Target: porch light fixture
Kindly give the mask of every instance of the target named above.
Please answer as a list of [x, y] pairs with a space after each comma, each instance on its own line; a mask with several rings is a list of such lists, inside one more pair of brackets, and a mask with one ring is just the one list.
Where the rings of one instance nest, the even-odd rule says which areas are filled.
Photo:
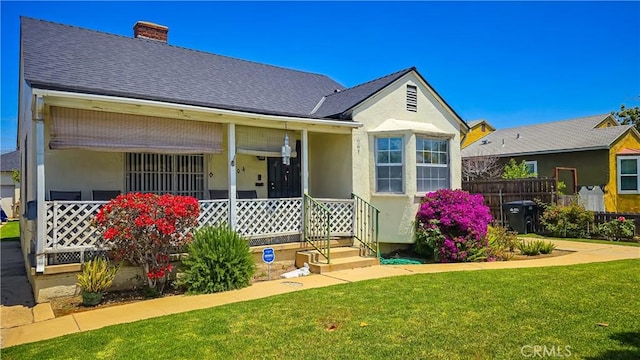
[[291, 148], [289, 144], [289, 139], [288, 135], [286, 131], [286, 122], [285, 124], [285, 131], [284, 144], [282, 147], [281, 153], [282, 157], [282, 161], [284, 165], [290, 165], [291, 149]]

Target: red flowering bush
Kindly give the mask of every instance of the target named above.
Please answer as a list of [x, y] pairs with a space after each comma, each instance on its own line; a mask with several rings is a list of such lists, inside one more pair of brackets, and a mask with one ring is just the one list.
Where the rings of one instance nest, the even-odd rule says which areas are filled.
[[492, 220], [489, 209], [484, 203], [482, 195], [472, 195], [465, 191], [443, 189], [428, 194], [423, 197], [415, 220], [416, 240], [416, 250], [424, 255], [433, 255], [438, 262], [457, 262], [487, 259], [487, 241], [485, 237], [488, 225]]
[[181, 248], [192, 240], [191, 229], [196, 226], [199, 213], [199, 206], [196, 198], [183, 196], [130, 193], [115, 198], [101, 208], [95, 218], [95, 223], [102, 234], [105, 244], [111, 248], [115, 259], [124, 259], [143, 268], [149, 288], [161, 293], [172, 268], [168, 258], [171, 252]]

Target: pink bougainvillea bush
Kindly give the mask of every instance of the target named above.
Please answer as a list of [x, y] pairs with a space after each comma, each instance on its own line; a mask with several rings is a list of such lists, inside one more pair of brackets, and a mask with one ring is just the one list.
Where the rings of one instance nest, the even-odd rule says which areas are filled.
[[415, 221], [416, 239], [416, 251], [426, 256], [433, 255], [436, 261], [445, 262], [451, 262], [474, 261], [487, 259], [487, 241], [485, 237], [488, 225], [492, 220], [489, 209], [484, 203], [482, 195], [472, 195], [465, 191], [443, 189], [425, 195], [422, 199]]
[[183, 196], [130, 193], [115, 198], [101, 208], [95, 218], [95, 223], [103, 237], [105, 245], [111, 248], [114, 258], [127, 260], [133, 264], [142, 267], [150, 289], [155, 290], [158, 294], [162, 292], [167, 279], [172, 269], [169, 259], [171, 252], [183, 247], [192, 240], [191, 229], [196, 226], [199, 213], [199, 206], [196, 198]]

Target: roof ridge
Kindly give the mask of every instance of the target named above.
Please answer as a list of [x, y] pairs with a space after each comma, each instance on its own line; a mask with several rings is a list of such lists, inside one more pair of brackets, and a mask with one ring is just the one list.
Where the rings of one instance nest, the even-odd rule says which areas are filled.
[[111, 33], [103, 31], [85, 28], [79, 26], [60, 23], [48, 20], [39, 19], [26, 16], [20, 16], [21, 19], [27, 19], [56, 25], [65, 26], [70, 28], [102, 34], [135, 41], [141, 40], [152, 44], [165, 45], [174, 48], [189, 51], [230, 59], [232, 60], [245, 62], [285, 70], [308, 74], [327, 78], [336, 83], [344, 87], [344, 86], [335, 80], [324, 74], [300, 70], [254, 61], [218, 54], [197, 49], [189, 48], [172, 44], [171, 43], [150, 39], [130, 37], [123, 35]]
[[538, 126], [551, 125], [549, 124], [562, 123], [571, 121], [575, 121], [588, 118], [597, 117], [605, 117], [611, 115], [610, 113], [606, 113], [608, 114], [603, 114], [591, 115], [560, 120], [556, 120], [552, 121], [533, 124], [529, 124], [525, 125], [511, 127], [507, 128], [498, 129], [495, 131], [504, 130], [508, 130], [524, 128], [528, 128]]
[[415, 66], [411, 66], [413, 67], [403, 69], [386, 75], [381, 76], [363, 83], [358, 84], [352, 87], [346, 88], [337, 92], [332, 93], [324, 96], [328, 97], [346, 92], [376, 81], [377, 81], [386, 77], [390, 77], [394, 75], [402, 73], [404, 76], [404, 74], [410, 72], [408, 71], [416, 70]]

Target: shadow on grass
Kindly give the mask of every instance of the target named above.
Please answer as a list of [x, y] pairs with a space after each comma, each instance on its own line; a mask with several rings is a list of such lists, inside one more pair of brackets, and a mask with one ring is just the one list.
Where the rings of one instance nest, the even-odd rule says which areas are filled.
[[607, 360], [612, 359], [623, 360], [627, 359], [634, 360], [640, 359], [640, 331], [635, 332], [629, 332], [615, 333], [609, 336], [611, 339], [619, 342], [621, 346], [630, 347], [630, 348], [622, 350], [609, 350], [593, 357], [586, 357], [585, 360]]
[[9, 238], [4, 238], [0, 239], [0, 241], [19, 241], [20, 239], [20, 237], [11, 237]]

